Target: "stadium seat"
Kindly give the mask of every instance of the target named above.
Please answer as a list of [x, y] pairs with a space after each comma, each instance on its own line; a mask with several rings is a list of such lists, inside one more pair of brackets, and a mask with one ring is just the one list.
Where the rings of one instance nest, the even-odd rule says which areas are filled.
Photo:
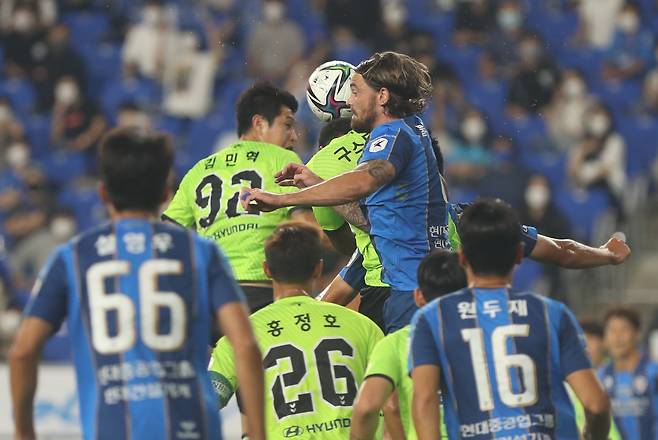
[[504, 117], [504, 109], [508, 91], [507, 85], [503, 82], [491, 81], [487, 82], [477, 81], [472, 81], [465, 86], [465, 96], [468, 102], [482, 111], [486, 115], [488, 120], [491, 121], [493, 126], [500, 126], [500, 117]]
[[36, 92], [32, 83], [26, 79], [16, 78], [8, 78], [0, 83], [0, 96], [5, 96], [9, 98], [15, 111], [21, 116], [29, 114], [34, 108], [36, 97]]
[[121, 77], [121, 46], [114, 44], [104, 43], [97, 46], [85, 46], [80, 52], [85, 62], [87, 69], [87, 91], [90, 96], [94, 97], [98, 97], [102, 91], [104, 84], [110, 80]]
[[32, 157], [39, 160], [43, 159], [49, 155], [51, 151], [50, 134], [52, 119], [49, 115], [32, 115], [24, 120], [24, 126], [27, 139], [31, 147]]
[[543, 273], [543, 269], [541, 264], [527, 258], [514, 270], [512, 285], [514, 289], [523, 291], [532, 290], [540, 279]]
[[187, 140], [185, 144], [187, 151], [196, 157], [200, 158], [212, 153], [217, 139], [220, 134], [228, 129], [232, 125], [232, 121], [224, 117], [224, 115], [217, 113], [213, 113], [206, 117], [193, 121], [187, 134]]
[[102, 110], [112, 125], [115, 122], [118, 110], [123, 103], [129, 102], [133, 103], [139, 107], [148, 110], [154, 109], [158, 106], [161, 95], [161, 89], [159, 85], [153, 81], [143, 78], [132, 80], [128, 80], [120, 78], [107, 84], [100, 100]]
[[96, 187], [92, 185], [80, 186], [74, 183], [66, 186], [59, 194], [58, 201], [61, 205], [71, 210], [75, 216], [78, 226], [78, 230], [82, 230], [91, 227], [97, 226], [106, 220], [106, 215], [105, 208], [98, 194]]
[[87, 168], [86, 156], [76, 152], [57, 151], [44, 158], [43, 163], [43, 167], [47, 177], [52, 182], [59, 185], [65, 184], [75, 178], [86, 174]]
[[441, 44], [437, 45], [437, 58], [450, 65], [455, 71], [461, 80], [466, 83], [471, 83], [475, 80], [478, 70], [478, 61], [483, 51], [479, 48], [471, 46], [457, 46], [453, 45], [448, 42], [444, 42]]
[[585, 242], [589, 242], [592, 236], [592, 232], [597, 218], [610, 208], [611, 204], [608, 194], [603, 190], [599, 189], [581, 190], [575, 190], [565, 185], [555, 190], [553, 198], [556, 202], [558, 206], [569, 220], [574, 237]]
[[632, 178], [642, 173], [648, 172], [658, 153], [658, 121], [652, 118], [640, 117], [625, 117], [619, 116], [616, 121], [619, 132], [624, 138], [626, 142], [626, 160], [628, 177]]
[[71, 42], [73, 46], [79, 49], [83, 49], [87, 47], [93, 47], [95, 48], [108, 31], [110, 26], [108, 16], [105, 14], [86, 11], [66, 13], [62, 18], [62, 22], [69, 26], [71, 37]]

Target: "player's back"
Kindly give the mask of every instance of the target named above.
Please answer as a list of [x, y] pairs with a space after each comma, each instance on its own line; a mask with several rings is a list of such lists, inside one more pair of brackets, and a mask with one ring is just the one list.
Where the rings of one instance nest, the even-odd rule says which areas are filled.
[[[319, 301], [304, 295], [281, 299], [253, 314], [250, 319], [263, 356], [265, 372], [265, 400], [267, 433], [270, 438], [321, 439], [344, 439], [348, 437], [353, 405], [358, 389], [364, 377], [369, 357], [375, 345], [383, 336], [381, 330], [369, 319], [344, 307]], [[232, 352], [225, 337], [221, 339], [213, 353], [210, 369], [223, 377], [234, 392], [236, 380]]]
[[80, 401], [80, 411], [84, 434], [86, 439], [159, 438], [183, 439], [198, 438], [222, 438], [214, 394], [206, 373], [208, 344], [211, 332], [213, 308], [209, 298], [207, 268], [223, 264], [213, 243], [198, 238], [193, 233], [174, 226], [142, 220], [121, 220], [103, 226], [77, 237], [62, 247], [54, 257], [68, 292], [67, 305], [69, 331], [71, 335]]
[[241, 140], [198, 162], [184, 177], [179, 188], [164, 215], [185, 227], [195, 227], [199, 234], [212, 240], [219, 244], [226, 254], [238, 280], [268, 280], [262, 269], [264, 258], [263, 244], [265, 240], [273, 231], [276, 226], [287, 218], [288, 212], [285, 208], [266, 213], [255, 210], [245, 210], [239, 200], [239, 192], [242, 187], [258, 188], [277, 193], [292, 191], [292, 189], [278, 185], [274, 179], [274, 175], [290, 162], [302, 163], [298, 155], [290, 150], [268, 143]]
[[568, 375], [575, 371], [590, 367], [582, 342], [579, 328], [570, 311], [562, 304], [534, 294], [510, 292], [507, 288], [492, 289], [466, 289], [435, 300], [418, 313], [414, 326], [426, 325], [430, 327], [440, 363], [445, 419], [450, 438], [491, 439], [510, 439], [514, 438], [537, 439], [578, 438], [573, 409], [563, 382]]
[[419, 117], [414, 115], [378, 126], [372, 132], [362, 155], [361, 162], [382, 159], [387, 160], [396, 168], [395, 179], [365, 198], [365, 205], [371, 226], [370, 234], [384, 266], [384, 281], [398, 291], [412, 291], [417, 285], [415, 275], [418, 264], [431, 249], [451, 247], [448, 240], [448, 216], [445, 196], [429, 134]]
[[616, 371], [612, 361], [600, 368], [599, 376], [611, 399], [612, 411], [615, 421], [624, 439], [632, 440], [639, 439], [658, 439], [658, 403], [656, 399], [658, 387], [658, 365], [651, 361], [648, 355], [644, 354], [634, 371]]

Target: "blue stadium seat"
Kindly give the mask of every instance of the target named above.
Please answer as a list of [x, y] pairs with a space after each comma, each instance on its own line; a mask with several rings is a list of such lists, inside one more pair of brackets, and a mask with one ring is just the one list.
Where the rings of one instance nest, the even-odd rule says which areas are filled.
[[482, 111], [487, 117], [489, 121], [497, 120], [491, 125], [496, 126], [500, 125], [498, 120], [502, 117], [504, 117], [504, 111], [508, 90], [506, 83], [492, 81], [485, 83], [481, 81], [473, 81], [465, 86], [465, 96], [468, 102]]
[[102, 110], [111, 123], [115, 122], [117, 113], [121, 104], [128, 102], [134, 103], [138, 106], [147, 110], [155, 108], [158, 104], [161, 97], [161, 89], [159, 85], [153, 81], [148, 79], [143, 79], [127, 80], [119, 78], [109, 82], [102, 93], [100, 101]]
[[58, 202], [72, 211], [76, 219], [78, 226], [78, 230], [83, 230], [88, 228], [97, 226], [106, 220], [106, 215], [105, 208], [95, 187], [91, 186], [80, 187], [74, 183], [65, 187], [60, 193], [58, 197]]
[[36, 94], [33, 84], [29, 81], [25, 79], [15, 78], [10, 78], [0, 82], [0, 96], [5, 96], [9, 98], [15, 111], [21, 116], [29, 114], [35, 106]]
[[604, 190], [596, 189], [577, 191], [564, 186], [554, 191], [554, 199], [569, 221], [575, 238], [589, 243], [597, 219], [610, 208], [611, 204], [608, 194]]
[[566, 154], [557, 151], [551, 152], [547, 152], [538, 154], [530, 150], [522, 149], [520, 155], [520, 163], [530, 171], [534, 173], [542, 175], [546, 177], [552, 187], [559, 187], [566, 179], [567, 164], [568, 158]]
[[[571, 39], [578, 29], [578, 16], [576, 12], [564, 13], [558, 13], [551, 11], [546, 8], [535, 8], [530, 11], [526, 17], [526, 23], [529, 28], [535, 30], [544, 41], [547, 50], [553, 54], [558, 54], [568, 48]], [[535, 2], [538, 3], [546, 3], [544, 2]]]
[[453, 45], [448, 42], [444, 42], [441, 44], [437, 45], [437, 57], [451, 66], [455, 71], [460, 79], [466, 83], [472, 83], [476, 78], [478, 70], [478, 62], [483, 50], [479, 48], [471, 46], [457, 46]]
[[616, 119], [618, 131], [624, 138], [626, 142], [626, 154], [627, 172], [628, 176], [632, 178], [642, 173], [648, 172], [658, 153], [658, 122], [656, 119], [641, 117], [620, 117]]
[[454, 12], [441, 12], [437, 8], [430, 6], [433, 2], [429, 2], [425, 0], [410, 0], [406, 3], [408, 14], [408, 18], [407, 23], [409, 28], [431, 32], [434, 35], [437, 42], [447, 42], [452, 40], [452, 36], [454, 29]]
[[220, 134], [230, 129], [233, 124], [232, 118], [227, 119], [225, 114], [213, 113], [206, 117], [193, 121], [187, 134], [187, 140], [185, 144], [187, 150], [193, 155], [199, 158], [209, 155], [214, 151], [215, 142]]
[[571, 68], [580, 71], [585, 77], [590, 84], [595, 81], [598, 81], [600, 77], [600, 73], [604, 58], [604, 52], [599, 50], [590, 49], [586, 50], [577, 49], [568, 47], [556, 54], [559, 65], [564, 68]]
[[522, 263], [514, 271], [512, 284], [514, 289], [523, 291], [532, 290], [534, 289], [535, 285], [539, 280], [544, 272], [541, 264], [529, 259], [524, 259]]
[[601, 81], [590, 81], [590, 89], [611, 111], [616, 118], [625, 116], [632, 104], [636, 102], [641, 98], [642, 90], [642, 84], [638, 81], [627, 81], [616, 83]]
[[107, 15], [102, 13], [97, 13], [86, 11], [74, 12], [65, 14], [62, 18], [62, 22], [66, 24], [70, 30], [72, 45], [77, 48], [82, 49], [90, 46], [95, 47], [98, 43], [106, 34], [110, 27], [109, 19]]
[[122, 64], [121, 53], [121, 46], [114, 44], [104, 43], [97, 46], [86, 46], [80, 52], [85, 62], [87, 73], [87, 91], [90, 96], [94, 97], [98, 97], [102, 91], [104, 84], [110, 80], [120, 77]]
[[51, 181], [57, 184], [61, 185], [85, 174], [87, 169], [87, 163], [85, 155], [76, 152], [58, 151], [51, 154], [43, 160], [43, 167], [47, 177]]
[[52, 118], [48, 115], [32, 115], [24, 121], [25, 132], [28, 142], [31, 146], [32, 156], [35, 159], [42, 159], [50, 154], [50, 133]]

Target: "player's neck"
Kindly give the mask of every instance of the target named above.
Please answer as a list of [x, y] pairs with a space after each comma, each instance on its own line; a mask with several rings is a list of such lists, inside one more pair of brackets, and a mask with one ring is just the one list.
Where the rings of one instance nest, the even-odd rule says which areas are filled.
[[134, 219], [145, 220], [156, 220], [158, 216], [157, 217], [157, 213], [149, 211], [133, 210], [127, 210], [119, 211], [111, 210], [110, 217], [113, 221]]
[[273, 296], [275, 301], [286, 298], [300, 296], [309, 296], [309, 294], [312, 290], [312, 282], [306, 283], [279, 283], [273, 280]]
[[641, 358], [641, 354], [639, 350], [634, 350], [627, 355], [614, 360], [614, 365], [615, 371], [620, 372], [630, 372], [634, 371], [639, 363]]
[[383, 113], [376, 116], [373, 122], [373, 126], [376, 127], [390, 122], [401, 118], [395, 117], [394, 117], [390, 115]]
[[471, 272], [468, 277], [469, 288], [511, 288], [512, 279], [511, 274], [507, 276], [489, 275], [476, 275]]
[[243, 141], [252, 142], [261, 142], [268, 143], [265, 141], [259, 136], [255, 133], [251, 131], [246, 133], [239, 137], [239, 140]]

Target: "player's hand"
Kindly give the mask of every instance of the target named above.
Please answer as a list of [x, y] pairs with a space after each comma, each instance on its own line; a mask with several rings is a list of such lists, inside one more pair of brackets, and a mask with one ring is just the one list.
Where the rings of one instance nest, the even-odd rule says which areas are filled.
[[284, 206], [282, 199], [282, 195], [266, 192], [256, 188], [242, 188], [240, 192], [240, 201], [244, 209], [247, 210], [256, 209], [263, 212], [270, 212]]
[[611, 254], [611, 264], [616, 265], [623, 263], [627, 259], [631, 252], [630, 247], [626, 244], [625, 240], [616, 233], [600, 248], [608, 250]]
[[275, 175], [275, 182], [282, 186], [294, 186], [301, 189], [314, 185], [323, 181], [323, 180], [304, 165], [295, 163], [290, 163]]

